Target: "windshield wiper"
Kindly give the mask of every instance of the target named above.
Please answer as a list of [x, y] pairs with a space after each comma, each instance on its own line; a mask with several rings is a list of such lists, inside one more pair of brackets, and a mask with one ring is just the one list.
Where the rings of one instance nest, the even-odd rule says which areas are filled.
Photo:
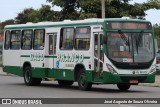
[[137, 55], [138, 53], [138, 48], [142, 39], [143, 33], [145, 31], [142, 30], [139, 34], [137, 38], [136, 39], [136, 45]]
[[130, 47], [129, 36], [127, 40], [126, 36], [124, 35], [125, 34], [120, 31], [122, 30], [118, 30], [118, 34], [119, 33], [121, 38], [125, 43], [128, 47], [129, 45], [129, 53], [130, 51]]

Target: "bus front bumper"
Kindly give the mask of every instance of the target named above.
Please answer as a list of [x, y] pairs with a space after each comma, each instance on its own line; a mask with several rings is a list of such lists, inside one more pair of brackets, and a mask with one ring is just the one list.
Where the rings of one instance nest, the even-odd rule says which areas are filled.
[[154, 83], [155, 81], [155, 73], [151, 74], [132, 75], [127, 74], [123, 75], [118, 74], [114, 74], [107, 72], [103, 72], [103, 83], [113, 84], [122, 83], [131, 83], [131, 81], [137, 81], [139, 83]]

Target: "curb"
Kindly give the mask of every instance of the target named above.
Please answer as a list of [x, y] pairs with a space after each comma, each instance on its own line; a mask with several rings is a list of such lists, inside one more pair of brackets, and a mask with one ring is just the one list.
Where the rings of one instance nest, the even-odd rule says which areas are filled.
[[140, 83], [139, 86], [143, 86], [154, 87], [160, 87], [160, 84], [156, 84], [152, 83], [154, 84], [147, 83], [143, 84], [145, 83]]
[[5, 72], [1, 73], [0, 71], [0, 76], [16, 76], [16, 75], [8, 73], [3, 73]]
[[141, 83], [137, 85], [142, 86], [155, 87], [160, 87], [160, 84], [156, 83]]

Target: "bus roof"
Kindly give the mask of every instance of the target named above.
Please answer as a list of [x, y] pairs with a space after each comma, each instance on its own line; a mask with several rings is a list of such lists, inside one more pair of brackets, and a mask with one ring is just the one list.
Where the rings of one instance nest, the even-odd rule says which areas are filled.
[[151, 22], [149, 21], [136, 19], [120, 18], [110, 18], [104, 19], [92, 18], [88, 18], [90, 19], [78, 20], [67, 20], [56, 22], [47, 22], [49, 21], [35, 23], [29, 22], [25, 24], [20, 24], [6, 25], [4, 29], [20, 29], [39, 28], [53, 27], [68, 26], [76, 26], [74, 25], [78, 26], [87, 25], [92, 25], [101, 24], [106, 21], [123, 21], [138, 22]]

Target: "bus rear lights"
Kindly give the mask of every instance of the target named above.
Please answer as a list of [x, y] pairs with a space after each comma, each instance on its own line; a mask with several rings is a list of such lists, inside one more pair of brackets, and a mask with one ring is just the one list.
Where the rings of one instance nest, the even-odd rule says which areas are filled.
[[114, 74], [117, 74], [116, 70], [111, 66], [111, 65], [107, 64], [106, 65], [109, 71], [110, 72]]

